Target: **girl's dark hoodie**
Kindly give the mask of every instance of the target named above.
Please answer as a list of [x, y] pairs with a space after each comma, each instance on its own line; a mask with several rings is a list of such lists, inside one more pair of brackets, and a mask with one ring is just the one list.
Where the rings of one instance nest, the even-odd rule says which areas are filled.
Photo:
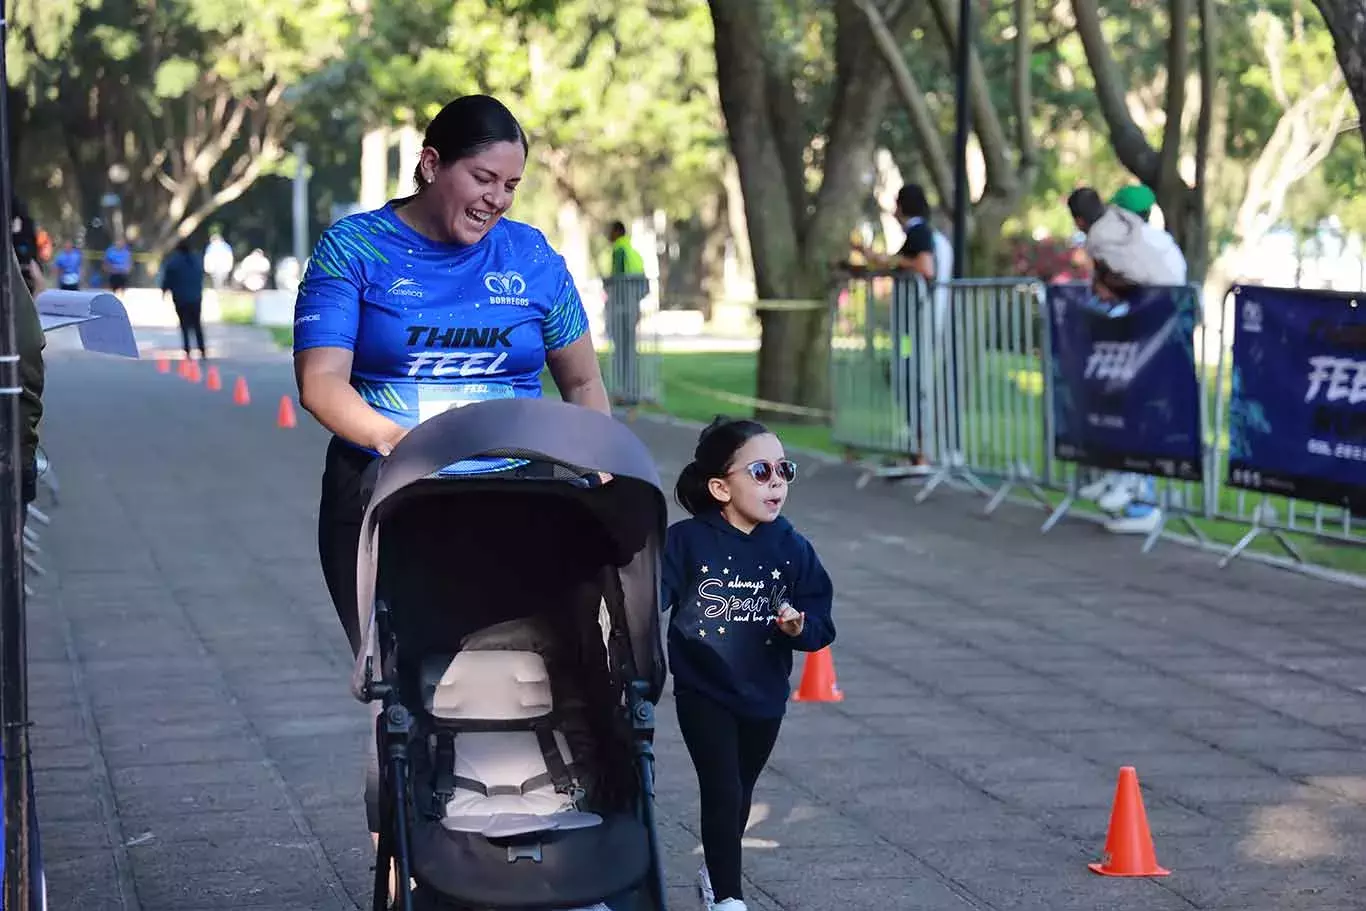
[[[810, 543], [782, 516], [745, 534], [728, 523], [717, 511], [674, 523], [668, 530], [663, 560], [662, 609], [673, 611], [668, 630], [669, 659], [677, 690], [690, 690], [714, 699], [743, 717], [781, 718], [788, 702], [794, 651], [816, 651], [833, 643], [836, 632], [831, 618], [833, 585]], [[806, 614], [803, 634], [792, 638], [777, 628], [776, 617], [783, 602]]]

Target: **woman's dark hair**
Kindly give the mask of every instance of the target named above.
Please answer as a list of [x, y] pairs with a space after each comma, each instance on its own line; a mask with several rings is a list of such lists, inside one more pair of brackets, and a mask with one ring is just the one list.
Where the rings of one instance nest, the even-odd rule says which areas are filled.
[[[445, 105], [427, 126], [422, 146], [434, 148], [442, 164], [450, 164], [476, 154], [488, 146], [500, 142], [519, 142], [525, 154], [529, 152], [528, 138], [518, 121], [508, 108], [495, 98], [487, 95], [466, 95], [457, 98]], [[415, 166], [414, 181], [419, 190], [426, 185], [419, 165]]]
[[675, 486], [675, 497], [681, 507], [693, 515], [719, 509], [722, 504], [711, 495], [707, 485], [711, 479], [722, 477], [730, 470], [736, 452], [750, 439], [770, 432], [762, 423], [746, 419], [734, 419], [719, 415], [701, 433], [693, 455], [693, 460], [681, 471]]

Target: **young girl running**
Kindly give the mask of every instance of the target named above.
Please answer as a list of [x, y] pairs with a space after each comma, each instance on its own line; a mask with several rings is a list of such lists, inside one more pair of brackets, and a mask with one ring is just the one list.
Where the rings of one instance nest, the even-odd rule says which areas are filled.
[[833, 643], [832, 584], [810, 543], [779, 515], [797, 471], [777, 437], [756, 421], [717, 418], [701, 434], [692, 460], [681, 473], [674, 491], [680, 505], [693, 516], [669, 527], [663, 561], [663, 610], [672, 609], [668, 640], [679, 724], [698, 776], [705, 864], [699, 873], [699, 892], [708, 911], [746, 911], [741, 884], [741, 839], [748, 820], [754, 787], [775, 743], [788, 700], [794, 650], [815, 651]]

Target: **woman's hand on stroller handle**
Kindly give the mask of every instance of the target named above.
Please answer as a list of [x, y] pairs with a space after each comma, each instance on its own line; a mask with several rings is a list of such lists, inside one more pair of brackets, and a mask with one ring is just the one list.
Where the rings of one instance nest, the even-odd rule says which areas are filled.
[[374, 450], [382, 457], [388, 457], [401, 440], [407, 435], [409, 429], [395, 424], [387, 432], [380, 434], [379, 438], [373, 445]]

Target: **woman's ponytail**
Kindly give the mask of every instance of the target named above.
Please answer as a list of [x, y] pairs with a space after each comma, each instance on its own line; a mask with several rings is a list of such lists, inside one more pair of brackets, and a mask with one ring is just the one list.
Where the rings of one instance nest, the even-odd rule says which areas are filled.
[[681, 507], [694, 516], [714, 508], [718, 505], [708, 490], [708, 479], [705, 472], [700, 468], [696, 461], [691, 461], [683, 468], [678, 477], [675, 487], [675, 498]]

